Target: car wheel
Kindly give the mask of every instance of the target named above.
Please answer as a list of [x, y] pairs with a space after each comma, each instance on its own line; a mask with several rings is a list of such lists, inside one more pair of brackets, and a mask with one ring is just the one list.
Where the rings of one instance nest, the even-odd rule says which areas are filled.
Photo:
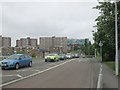
[[19, 70], [19, 66], [18, 62], [15, 66], [16, 71], [18, 68]]
[[30, 61], [28, 66], [31, 67], [32, 67], [32, 61], [31, 63]]
[[1, 67], [1, 70], [5, 70], [6, 69]]

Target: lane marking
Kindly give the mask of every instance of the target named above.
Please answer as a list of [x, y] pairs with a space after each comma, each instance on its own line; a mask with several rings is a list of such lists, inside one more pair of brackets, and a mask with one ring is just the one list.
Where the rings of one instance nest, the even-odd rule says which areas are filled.
[[14, 74], [10, 75], [3, 75], [0, 77], [8, 77], [17, 76], [17, 74]]
[[23, 77], [23, 76], [19, 74], [16, 75], [21, 78]]
[[23, 69], [21, 70], [17, 70], [17, 72], [26, 71], [32, 69], [34, 69], [30, 67], [30, 68]]
[[41, 70], [32, 70], [30, 71], [35, 71], [39, 72]]
[[16, 76], [22, 78], [20, 77], [24, 77], [18, 74], [13, 74], [11, 75], [3, 75], [0, 77], [9, 77]]
[[27, 76], [26, 77], [22, 77], [19, 79], [14, 80], [0, 85], [0, 87], [3, 87], [10, 84], [23, 80], [37, 75], [45, 72], [58, 67], [67, 63], [73, 60], [73, 59], [70, 60], [55, 66], [49, 68], [38, 72]]
[[79, 60], [80, 63], [82, 60]]
[[100, 90], [98, 89], [103, 87], [103, 67], [101, 62], [100, 65], [100, 69], [98, 79], [97, 86], [97, 90]]

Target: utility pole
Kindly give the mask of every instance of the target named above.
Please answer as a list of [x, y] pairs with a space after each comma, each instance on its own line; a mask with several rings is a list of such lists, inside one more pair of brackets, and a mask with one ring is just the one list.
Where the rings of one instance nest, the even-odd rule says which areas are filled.
[[115, 2], [115, 45], [116, 49], [115, 58], [115, 70], [117, 77], [119, 73], [119, 71], [118, 62], [119, 64], [118, 59], [118, 32], [117, 19], [117, 0]]

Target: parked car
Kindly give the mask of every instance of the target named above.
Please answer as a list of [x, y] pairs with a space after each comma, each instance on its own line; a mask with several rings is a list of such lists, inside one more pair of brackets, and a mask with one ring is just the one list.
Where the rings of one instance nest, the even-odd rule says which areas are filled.
[[75, 58], [75, 54], [71, 54], [72, 58]]
[[74, 54], [74, 58], [79, 58], [81, 56], [78, 54]]
[[50, 62], [52, 61], [56, 62], [54, 61], [59, 61], [60, 57], [57, 53], [50, 53], [52, 54], [47, 54], [49, 55], [45, 56], [45, 62], [49, 62], [48, 61]]
[[72, 59], [72, 54], [71, 53], [67, 53], [66, 56], [67, 59]]
[[19, 69], [21, 67], [29, 66], [30, 68], [32, 65], [32, 59], [29, 55], [25, 54], [14, 54], [10, 56], [0, 62], [1, 63], [0, 66], [1, 64], [1, 69], [8, 69], [12, 68]]
[[85, 55], [83, 54], [80, 55], [82, 56], [80, 57], [85, 58]]
[[60, 56], [60, 60], [66, 60], [66, 56], [67, 55], [63, 54], [58, 55]]

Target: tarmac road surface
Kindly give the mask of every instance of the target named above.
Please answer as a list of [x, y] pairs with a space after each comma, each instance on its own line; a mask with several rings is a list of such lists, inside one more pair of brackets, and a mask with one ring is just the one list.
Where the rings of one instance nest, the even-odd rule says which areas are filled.
[[[41, 68], [46, 66], [47, 65], [50, 67], [42, 70], [45, 70], [43, 71], [35, 71], [39, 74], [36, 74], [31, 77], [21, 80], [18, 81], [7, 85], [3, 86], [3, 88], [96, 88], [98, 75], [99, 73], [99, 63], [93, 59], [85, 58], [78, 58], [74, 59], [68, 60], [62, 62], [50, 63], [48, 62], [46, 65], [46, 62], [42, 62], [40, 63], [45, 63]], [[40, 68], [36, 69], [39, 70]], [[27, 71], [28, 70], [24, 71], [27, 72]], [[51, 66], [49, 65], [52, 64]]]

